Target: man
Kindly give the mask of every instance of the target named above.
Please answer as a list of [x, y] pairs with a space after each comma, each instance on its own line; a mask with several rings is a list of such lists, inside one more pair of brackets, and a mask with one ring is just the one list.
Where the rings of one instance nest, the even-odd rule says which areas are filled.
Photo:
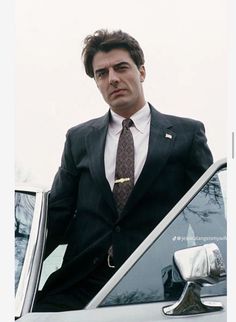
[[54, 180], [49, 199], [48, 230], [48, 252], [67, 239], [68, 245], [61, 268], [50, 276], [38, 298], [34, 311], [57, 311], [83, 308], [108, 280], [194, 183], [212, 163], [212, 156], [207, 144], [203, 124], [198, 121], [162, 114], [145, 100], [142, 83], [145, 79], [144, 55], [137, 41], [129, 35], [121, 31], [109, 32], [105, 30], [100, 30], [86, 38], [83, 56], [86, 73], [94, 79], [98, 88], [109, 107], [109, 111], [103, 116], [74, 127], [68, 131], [61, 164]]

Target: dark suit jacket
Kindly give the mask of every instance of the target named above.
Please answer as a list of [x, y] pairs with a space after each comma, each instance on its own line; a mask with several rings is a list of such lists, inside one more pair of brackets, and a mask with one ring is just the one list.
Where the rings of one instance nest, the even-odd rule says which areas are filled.
[[42, 292], [56, 292], [70, 287], [85, 277], [103, 261], [111, 244], [113, 245], [114, 257], [114, 263], [118, 269], [127, 258], [147, 236], [185, 193], [212, 163], [212, 156], [207, 144], [203, 124], [195, 120], [162, 114], [156, 110], [150, 105], [151, 113], [151, 119], [149, 145], [147, 158], [140, 176], [119, 219], [117, 213], [111, 189], [105, 176], [104, 161], [104, 149], [109, 120], [109, 112], [104, 116], [74, 127], [68, 131], [62, 158], [61, 166], [56, 174], [50, 195], [49, 204], [49, 246], [63, 241], [62, 238], [67, 230], [68, 245], [61, 268], [50, 276]]

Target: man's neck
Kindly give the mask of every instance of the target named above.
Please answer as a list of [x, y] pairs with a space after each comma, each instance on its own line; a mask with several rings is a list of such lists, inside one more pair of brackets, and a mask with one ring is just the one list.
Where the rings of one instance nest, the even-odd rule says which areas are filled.
[[140, 110], [146, 105], [146, 101], [144, 101], [143, 104], [137, 107], [127, 108], [122, 109], [114, 108], [110, 107], [113, 112], [121, 116], [121, 117], [128, 118], [132, 117], [132, 115], [133, 115]]

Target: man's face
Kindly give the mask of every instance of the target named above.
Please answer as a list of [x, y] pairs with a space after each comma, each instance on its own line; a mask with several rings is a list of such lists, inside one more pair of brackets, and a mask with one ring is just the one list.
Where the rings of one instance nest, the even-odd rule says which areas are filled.
[[110, 52], [104, 52], [100, 51], [95, 54], [93, 61], [93, 68], [95, 81], [104, 99], [109, 105], [113, 111], [125, 117], [129, 117], [144, 106], [145, 102], [142, 85], [145, 78], [145, 69], [142, 65], [139, 69], [130, 56], [128, 51], [124, 49], [112, 49]]

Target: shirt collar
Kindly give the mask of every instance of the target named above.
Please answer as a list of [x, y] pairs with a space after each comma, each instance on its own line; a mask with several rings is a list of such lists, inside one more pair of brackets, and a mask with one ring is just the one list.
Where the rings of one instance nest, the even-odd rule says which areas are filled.
[[[135, 127], [139, 132], [144, 133], [146, 126], [149, 124], [150, 120], [150, 109], [148, 103], [146, 102], [144, 106], [130, 117], [131, 118], [133, 122]], [[125, 118], [121, 116], [114, 112], [115, 111], [110, 110], [111, 114], [111, 119], [109, 127], [114, 134], [118, 134], [122, 129], [122, 122]]]

